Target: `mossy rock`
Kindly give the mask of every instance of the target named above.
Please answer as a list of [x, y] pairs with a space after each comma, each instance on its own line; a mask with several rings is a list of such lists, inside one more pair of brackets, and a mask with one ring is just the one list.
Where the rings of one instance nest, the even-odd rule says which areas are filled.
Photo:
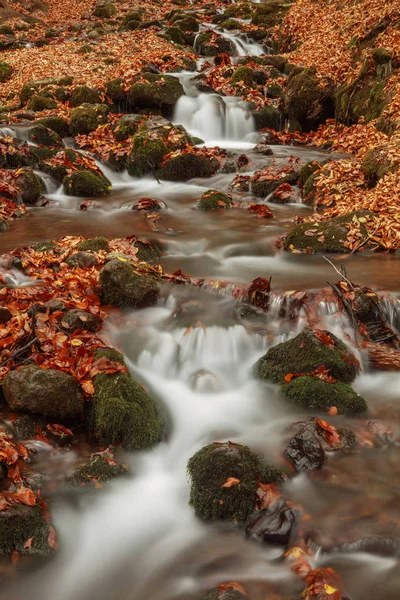
[[289, 78], [286, 88], [285, 95], [285, 106], [289, 119], [292, 119], [299, 123], [303, 131], [309, 131], [316, 128], [319, 124], [323, 123], [329, 118], [334, 117], [334, 105], [333, 94], [329, 87], [322, 87], [316, 76], [316, 69], [303, 69], [299, 74]]
[[69, 256], [66, 260], [66, 264], [72, 268], [90, 268], [98, 266], [98, 261], [95, 255], [89, 252], [79, 251]]
[[230, 81], [232, 85], [243, 82], [246, 86], [251, 87], [253, 84], [253, 71], [250, 67], [244, 66], [239, 66], [234, 72], [232, 76]]
[[301, 168], [299, 176], [299, 184], [303, 187], [304, 187], [308, 179], [317, 171], [321, 168], [321, 164], [317, 161], [309, 161]]
[[99, 104], [101, 101], [98, 91], [89, 87], [84, 85], [85, 86], [79, 86], [74, 89], [71, 95], [71, 105], [74, 107], [82, 106], [84, 104]]
[[13, 73], [13, 69], [8, 63], [4, 62], [0, 62], [0, 82], [3, 83], [11, 79]]
[[390, 63], [393, 57], [391, 52], [388, 50], [384, 48], [374, 48], [372, 52], [372, 56], [373, 60], [376, 65], [380, 65]]
[[45, 88], [52, 85], [56, 85], [56, 80], [52, 78], [47, 78], [45, 79], [32, 81], [24, 84], [21, 90], [20, 95], [21, 104], [25, 104], [33, 96], [38, 93]]
[[171, 26], [172, 27], [168, 27], [165, 31], [165, 34], [167, 38], [176, 44], [184, 45], [185, 43], [185, 38], [181, 29], [177, 27]]
[[231, 31], [241, 30], [242, 28], [242, 23], [236, 19], [230, 18], [231, 19], [226, 19], [221, 23], [221, 27], [226, 30]]
[[156, 171], [160, 167], [163, 157], [168, 153], [168, 149], [163, 140], [159, 138], [155, 139], [151, 139], [145, 134], [137, 135], [133, 138], [133, 143], [131, 152], [128, 157], [127, 168], [129, 174], [134, 177], [141, 177], [150, 172]]
[[143, 118], [139, 115], [125, 115], [118, 120], [113, 127], [113, 133], [118, 142], [123, 141], [132, 136], [136, 134], [139, 128], [143, 122]]
[[139, 29], [141, 24], [140, 21], [131, 19], [133, 20], [129, 20], [123, 27], [123, 29], [130, 31], [133, 31]]
[[[111, 374], [102, 373], [94, 376], [94, 386], [95, 390], [90, 411], [90, 428], [96, 440], [102, 444], [122, 444], [127, 450], [143, 450], [151, 447], [160, 440], [162, 432], [162, 424], [154, 401], [138, 382], [128, 373], [117, 373]], [[125, 365], [123, 356], [114, 350], [102, 349], [95, 352], [95, 359], [104, 356], [110, 360]]]
[[159, 170], [157, 174], [160, 179], [164, 179], [170, 181], [187, 181], [192, 178], [209, 177], [214, 173], [215, 166], [212, 160], [205, 156], [198, 154], [187, 153], [172, 158]]
[[[213, 443], [204, 447], [191, 457], [188, 463], [188, 474], [191, 481], [190, 504], [194, 509], [197, 516], [205, 520], [218, 520], [231, 521], [237, 524], [245, 524], [254, 510], [255, 499], [258, 482], [271, 483], [282, 480], [282, 474], [274, 466], [262, 462], [258, 456], [246, 446], [227, 442], [225, 443]], [[239, 479], [239, 483], [231, 487], [223, 487], [229, 478]]]
[[228, 6], [223, 14], [227, 17], [247, 18], [251, 15], [253, 8], [253, 4], [250, 2], [238, 2]]
[[21, 198], [24, 204], [33, 205], [40, 197], [44, 191], [44, 186], [42, 181], [39, 176], [27, 167], [26, 169], [19, 169], [18, 175], [15, 181], [15, 185], [21, 195]]
[[386, 145], [382, 145], [370, 149], [367, 153], [362, 163], [362, 169], [369, 187], [374, 187], [379, 180], [389, 173], [394, 173], [398, 170], [399, 165], [395, 157], [388, 153], [387, 150]]
[[[386, 91], [386, 85], [387, 79], [390, 74], [390, 70], [386, 62], [376, 67], [377, 73], [371, 75], [370, 70], [367, 63], [358, 76], [355, 81], [347, 85], [343, 84], [337, 91], [335, 96], [336, 108], [336, 119], [341, 122], [350, 125], [356, 123], [362, 118], [368, 123], [370, 121], [380, 117], [386, 104], [390, 97], [390, 93]], [[383, 71], [382, 77], [377, 74]]]
[[52, 130], [40, 123], [36, 124], [29, 131], [28, 135], [30, 140], [35, 143], [40, 145], [47, 146], [63, 146], [62, 140], [59, 135]]
[[297, 250], [303, 251], [309, 253], [350, 253], [353, 249], [344, 246], [350, 226], [356, 222], [354, 220], [359, 221], [362, 236], [359, 240], [359, 244], [363, 244], [363, 248], [367, 247], [365, 243], [368, 238], [368, 234], [364, 222], [372, 215], [367, 211], [357, 211], [341, 216], [335, 217], [324, 222], [318, 223], [308, 222], [294, 225], [286, 237], [284, 243], [285, 249], [290, 251]]
[[297, 184], [299, 176], [299, 171], [294, 171], [282, 177], [270, 181], [268, 180], [258, 179], [255, 177], [251, 178], [251, 191], [254, 195], [258, 197], [265, 198], [275, 190], [276, 188], [285, 183], [293, 184]]
[[273, 54], [265, 56], [259, 57], [261, 62], [259, 63], [265, 65], [270, 65], [274, 67], [281, 73], [285, 73], [285, 67], [288, 63], [286, 58], [282, 56], [278, 55], [274, 55]]
[[71, 92], [66, 88], [64, 87], [57, 87], [54, 94], [56, 99], [59, 101], [64, 103], [70, 100], [71, 96]]
[[46, 97], [39, 95], [33, 95], [30, 99], [28, 103], [28, 109], [35, 112], [39, 112], [56, 108], [57, 104], [55, 100], [51, 98]]
[[173, 20], [174, 26], [175, 27], [181, 29], [182, 31], [197, 32], [199, 29], [199, 23], [195, 17], [188, 15], [181, 18], [175, 19]]
[[141, 11], [137, 10], [135, 11], [131, 11], [127, 14], [124, 17], [122, 22], [123, 26], [127, 27], [128, 26], [130, 22], [134, 21], [135, 22], [140, 22], [142, 19], [142, 15]]
[[134, 244], [138, 249], [136, 256], [141, 261], [146, 262], [150, 264], [159, 264], [160, 260], [160, 252], [154, 247], [151, 244], [138, 241]]
[[14, 35], [14, 32], [10, 25], [3, 24], [1, 25], [0, 26], [0, 35]]
[[141, 73], [130, 88], [128, 96], [128, 100], [131, 107], [139, 109], [160, 109], [165, 114], [170, 115], [176, 103], [184, 93], [183, 87], [177, 78], [169, 75], [160, 75], [148, 73]]
[[109, 98], [115, 103], [122, 103], [126, 101], [127, 97], [127, 93], [122, 86], [123, 82], [123, 78], [116, 78], [107, 82], [106, 87], [106, 93]]
[[78, 55], [79, 54], [88, 54], [93, 52], [94, 51], [93, 47], [87, 44], [83, 45], [77, 50]]
[[92, 251], [97, 252], [103, 250], [107, 252], [111, 250], [107, 239], [103, 237], [96, 237], [94, 238], [90, 238], [86, 240], [81, 241], [77, 246], [77, 250], [84, 251]]
[[289, 7], [281, 0], [270, 0], [257, 5], [253, 13], [251, 22], [253, 25], [257, 25], [268, 28], [278, 23], [281, 19], [285, 11]]
[[112, 187], [110, 182], [104, 176], [100, 176], [88, 170], [78, 170], [69, 175], [64, 178], [63, 183], [64, 192], [68, 195], [82, 197], [92, 197], [105, 196], [109, 194]]
[[95, 130], [101, 124], [105, 122], [107, 112], [99, 109], [104, 106], [106, 109], [105, 105], [85, 105], [74, 109], [71, 112], [70, 122], [69, 126], [72, 135], [87, 134]]
[[133, 267], [126, 262], [116, 259], [108, 262], [103, 268], [100, 273], [99, 281], [102, 304], [116, 306], [138, 308], [154, 305], [157, 301], [159, 293], [159, 285], [155, 278], [150, 275], [144, 275], [136, 273]]
[[332, 383], [328, 383], [316, 377], [305, 376], [295, 378], [289, 383], [281, 385], [281, 391], [285, 399], [295, 404], [314, 410], [320, 410], [326, 412], [332, 407], [336, 407], [339, 414], [360, 414], [366, 412], [368, 407], [365, 399], [356, 393], [350, 385], [342, 382]]
[[61, 138], [69, 136], [69, 128], [67, 120], [63, 117], [55, 116], [46, 117], [38, 120], [36, 123], [45, 127], [53, 131], [58, 134]]
[[230, 208], [232, 201], [231, 197], [226, 194], [225, 193], [210, 189], [203, 194], [197, 206], [198, 210], [215, 210], [227, 208]]
[[50, 240], [46, 240], [38, 242], [37, 242], [31, 246], [37, 252], [48, 252], [52, 251], [55, 247], [55, 243]]
[[198, 53], [204, 56], [211, 57], [219, 55], [217, 54], [225, 53], [233, 55], [235, 51], [235, 47], [232, 41], [224, 37], [219, 35], [211, 42], [211, 34], [207, 32], [203, 32], [205, 33], [200, 33], [196, 39], [196, 49]]
[[113, 460], [114, 459], [107, 460], [107, 456], [100, 455], [95, 455], [85, 464], [75, 470], [69, 478], [69, 484], [76, 486], [93, 486], [98, 482], [108, 482], [118, 477], [127, 473], [127, 468]]
[[237, 589], [233, 587], [229, 587], [229, 584], [224, 584], [222, 591], [219, 587], [209, 590], [200, 600], [250, 600], [247, 596]]
[[63, 76], [57, 81], [57, 85], [60, 86], [70, 86], [72, 85], [74, 81], [74, 77], [72, 76]]
[[[48, 544], [49, 531], [49, 526], [44, 517], [43, 512], [40, 506], [29, 506], [20, 504], [0, 512], [0, 556], [10, 555], [13, 551], [24, 555], [48, 556], [54, 552]], [[26, 541], [31, 538], [32, 543], [28, 550], [26, 547]]]
[[103, 2], [99, 2], [96, 6], [93, 13], [95, 17], [104, 18], [110, 18], [114, 15], [115, 15], [117, 11], [116, 8], [112, 2], [105, 1]]
[[294, 338], [285, 342], [276, 345], [269, 349], [267, 353], [257, 361], [254, 367], [255, 377], [276, 383], [284, 383], [286, 374], [304, 374], [311, 373], [322, 366], [329, 371], [330, 375], [342, 382], [349, 383], [353, 381], [358, 372], [357, 363], [354, 356], [348, 349], [345, 344], [330, 332], [315, 330], [306, 330]]
[[280, 98], [283, 96], [283, 88], [277, 83], [272, 83], [274, 84], [267, 86], [266, 96], [269, 98], [275, 99]]
[[69, 309], [62, 317], [60, 321], [60, 328], [68, 332], [72, 333], [78, 330], [88, 331], [94, 333], [101, 327], [101, 319], [95, 315], [79, 309]]
[[267, 128], [273, 129], [278, 131], [281, 129], [283, 121], [282, 114], [278, 109], [270, 105], [266, 105], [263, 109], [251, 111], [254, 119], [255, 125], [257, 130]]

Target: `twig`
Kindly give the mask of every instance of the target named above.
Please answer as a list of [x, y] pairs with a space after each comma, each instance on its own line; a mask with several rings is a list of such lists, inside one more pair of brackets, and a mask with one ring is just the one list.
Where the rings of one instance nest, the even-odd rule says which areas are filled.
[[368, 234], [366, 239], [361, 242], [357, 247], [352, 250], [351, 255], [355, 252], [357, 251], [369, 241], [375, 234], [378, 230], [379, 228], [379, 224], [378, 226], [372, 234]]
[[329, 263], [340, 276], [343, 279], [349, 284], [352, 290], [354, 290], [354, 286], [353, 285], [347, 278], [343, 273], [344, 272], [339, 271], [336, 267], [327, 257], [323, 255], [322, 257]]
[[23, 353], [24, 351], [28, 349], [37, 341], [38, 341], [38, 337], [35, 337], [26, 344], [16, 350], [2, 363], [0, 365], [2, 367], [10, 361], [17, 357], [18, 355]]
[[327, 282], [329, 286], [330, 286], [341, 301], [347, 313], [354, 330], [355, 338], [356, 345], [358, 345], [359, 332], [358, 323], [356, 317], [352, 308], [350, 304], [336, 284], [331, 282]]

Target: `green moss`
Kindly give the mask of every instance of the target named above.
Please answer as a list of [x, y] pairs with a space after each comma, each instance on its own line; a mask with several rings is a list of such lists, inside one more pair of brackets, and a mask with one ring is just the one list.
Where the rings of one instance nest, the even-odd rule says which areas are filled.
[[0, 34], [3, 35], [14, 35], [14, 31], [13, 30], [9, 25], [3, 24], [4, 25], [0, 25]]
[[340, 414], [359, 414], [367, 411], [367, 405], [365, 399], [360, 396], [347, 384], [341, 382], [333, 383], [327, 383], [316, 377], [308, 377], [304, 376], [295, 378], [289, 383], [281, 386], [281, 391], [285, 399], [293, 403], [312, 409], [326, 411], [333, 406], [337, 408]]
[[[48, 543], [49, 527], [44, 518], [42, 510], [39, 506], [33, 506], [18, 505], [5, 510], [0, 513], [0, 555], [10, 555], [14, 550], [22, 554], [33, 555], [50, 555], [52, 551]], [[32, 544], [29, 549], [25, 549], [26, 541], [32, 537]]]
[[[333, 218], [327, 221], [320, 223], [315, 223], [309, 222], [296, 225], [290, 230], [284, 242], [286, 250], [298, 250], [305, 251], [309, 253], [319, 253], [323, 252], [336, 253], [350, 253], [352, 250], [343, 245], [347, 238], [348, 231], [354, 218], [357, 219], [367, 217], [371, 214], [366, 211], [356, 211], [356, 212]], [[362, 235], [359, 241], [360, 244], [365, 242], [368, 235], [362, 220], [360, 223], [360, 230]], [[314, 234], [310, 236], [310, 231]]]
[[[137, 381], [128, 373], [107, 374], [103, 373], [95, 376], [94, 381], [95, 392], [93, 398], [91, 414], [91, 428], [98, 442], [104, 444], [121, 444], [126, 448], [132, 450], [141, 450], [149, 448], [160, 440], [162, 431], [162, 424], [153, 400]], [[111, 360], [115, 360], [115, 352], [102, 349], [101, 354], [95, 357], [105, 356]]]
[[70, 91], [64, 87], [57, 87], [55, 91], [55, 97], [58, 101], [62, 102], [66, 102], [70, 99], [71, 95]]
[[366, 179], [370, 187], [373, 187], [382, 178], [389, 173], [395, 173], [398, 169], [398, 165], [396, 161], [391, 158], [391, 156], [386, 153], [385, 146], [379, 146], [369, 150], [364, 159], [362, 164], [362, 168]]
[[305, 188], [307, 180], [317, 171], [322, 167], [318, 161], [309, 161], [301, 168], [299, 176], [299, 181], [300, 185], [304, 187], [304, 196], [308, 195], [308, 186], [307, 189], [307, 193]]
[[45, 38], [50, 39], [57, 37], [58, 32], [56, 29], [52, 28], [48, 28], [45, 32]]
[[109, 98], [114, 102], [124, 102], [127, 98], [127, 94], [122, 86], [123, 82], [123, 78], [117, 78], [107, 82], [106, 87], [106, 93]]
[[70, 123], [69, 127], [72, 135], [74, 136], [80, 134], [87, 134], [96, 129], [100, 123], [99, 115], [94, 108], [88, 107], [80, 107], [72, 110], [71, 112]]
[[32, 204], [36, 202], [40, 197], [44, 191], [44, 187], [41, 179], [30, 169], [20, 169], [17, 177], [15, 181], [15, 185], [20, 192], [22, 201], [26, 204]]
[[13, 69], [8, 63], [4, 62], [0, 62], [0, 82], [3, 83], [7, 81], [12, 77]]
[[269, 128], [274, 129], [280, 131], [282, 124], [282, 115], [280, 111], [276, 108], [267, 104], [263, 109], [259, 110], [253, 112], [253, 116], [255, 121], [256, 129], [260, 129]]
[[100, 295], [104, 305], [123, 306], [138, 308], [156, 303], [159, 293], [159, 283], [151, 276], [147, 276], [136, 273], [131, 265], [118, 259], [114, 259], [106, 264], [100, 272], [99, 283], [101, 291]]
[[299, 172], [295, 171], [275, 180], [270, 181], [255, 178], [251, 180], [251, 191], [254, 195], [258, 197], [265, 198], [283, 183], [297, 184], [299, 176]]
[[199, 22], [192, 16], [188, 15], [183, 18], [174, 19], [173, 21], [174, 23], [174, 27], [181, 29], [183, 31], [197, 32], [199, 29]]
[[209, 189], [203, 194], [201, 199], [198, 204], [197, 208], [200, 210], [214, 210], [226, 208], [230, 207], [232, 203], [231, 197], [224, 193]]
[[[212, 443], [198, 451], [188, 462], [188, 473], [191, 481], [190, 504], [195, 510], [197, 516], [205, 520], [227, 520], [239, 524], [245, 524], [254, 510], [255, 496], [259, 481], [270, 483], [282, 480], [282, 474], [272, 465], [264, 464], [257, 455], [246, 446], [228, 442], [226, 443]], [[238, 484], [231, 487], [221, 487], [231, 477], [241, 480]]]
[[96, 237], [85, 240], [81, 242], [77, 245], [77, 249], [81, 251], [92, 251], [97, 252], [101, 250], [108, 252], [110, 251], [109, 243], [107, 239], [103, 237]]
[[171, 26], [172, 27], [168, 27], [165, 31], [165, 34], [169, 40], [170, 39], [173, 42], [177, 44], [184, 45], [185, 43], [185, 39], [181, 29], [177, 27]]
[[283, 90], [281, 86], [277, 83], [273, 83], [273, 84], [268, 86], [266, 94], [268, 98], [275, 98], [275, 99], [279, 98], [283, 96]]
[[90, 171], [84, 170], [80, 170], [64, 177], [63, 184], [64, 192], [68, 195], [82, 197], [91, 197], [104, 196], [109, 194], [111, 190], [111, 183], [104, 177], [99, 176]]
[[57, 85], [62, 86], [70, 86], [73, 84], [74, 78], [73, 76], [64, 76], [57, 81]]
[[30, 99], [28, 103], [28, 109], [37, 112], [56, 108], [57, 104], [54, 99], [45, 97], [40, 95], [33, 95]]
[[201, 598], [201, 600], [249, 600], [249, 598], [238, 590], [233, 588], [228, 588], [223, 591], [220, 591], [219, 587], [209, 590], [206, 595]]
[[354, 380], [357, 374], [356, 362], [353, 355], [341, 341], [333, 334], [329, 332], [324, 332], [332, 339], [333, 345], [325, 343], [310, 330], [306, 330], [294, 338], [274, 346], [261, 358], [257, 362], [254, 367], [254, 373], [256, 377], [277, 383], [283, 383], [286, 374], [303, 374], [310, 373], [322, 365], [336, 379], [348, 383]]
[[83, 45], [77, 50], [77, 53], [82, 54], [86, 54], [91, 53], [94, 51], [93, 47], [87, 44]]
[[227, 7], [224, 13], [226, 17], [246, 18], [250, 16], [252, 12], [252, 3], [248, 2], [239, 2], [234, 4]]
[[35, 251], [40, 252], [47, 252], [52, 251], [55, 247], [55, 243], [50, 240], [43, 240], [45, 241], [38, 242], [32, 245], [32, 247]]
[[128, 26], [130, 22], [140, 22], [141, 20], [141, 13], [138, 9], [137, 11], [132, 11], [125, 15], [122, 22], [124, 26]]
[[35, 41], [35, 46], [40, 48], [43, 47], [48, 46], [50, 43], [48, 39], [44, 38], [43, 38]]
[[138, 249], [138, 251], [136, 255], [139, 260], [151, 264], [159, 264], [160, 260], [160, 253], [152, 246], [143, 242], [136, 242], [135, 245]]
[[376, 65], [382, 65], [380, 64], [390, 63], [393, 57], [392, 56], [391, 52], [383, 48], [374, 48], [372, 52], [372, 57]]
[[124, 29], [131, 31], [133, 31], [139, 28], [140, 26], [140, 21], [131, 19], [133, 20], [128, 21], [124, 26]]
[[88, 463], [75, 470], [69, 479], [69, 481], [72, 485], [85, 486], [89, 486], [94, 485], [95, 482], [107, 482], [119, 476], [127, 473], [127, 469], [121, 464], [114, 464], [116, 461], [109, 462], [101, 455], [95, 455]]
[[158, 175], [159, 178], [171, 181], [187, 181], [190, 179], [197, 177], [210, 177], [214, 171], [214, 166], [212, 161], [208, 157], [197, 154], [187, 153], [189, 154], [182, 154], [169, 160], [164, 167], [159, 170]]
[[113, 3], [105, 1], [106, 2], [100, 2], [95, 8], [94, 13], [93, 11], [94, 16], [101, 18], [109, 18], [116, 14], [117, 11]]
[[362, 69], [358, 77], [350, 84], [341, 86], [338, 90], [335, 97], [336, 105], [336, 118], [341, 122], [348, 124], [356, 123], [363, 116], [366, 122], [379, 118], [390, 95], [385, 90], [388, 75], [390, 74], [390, 69], [386, 69], [386, 62], [376, 68], [377, 73], [371, 76], [368, 62], [363, 70]]
[[[171, 110], [180, 97], [185, 94], [180, 82], [177, 78], [169, 75], [159, 75], [148, 73], [141, 73], [140, 80], [134, 81], [129, 91], [128, 98], [129, 102], [132, 107], [140, 109], [144, 108], [149, 109], [155, 109], [160, 108], [164, 110], [170, 109]], [[143, 82], [143, 78], [147, 83]]]
[[101, 102], [99, 93], [95, 90], [86, 86], [77, 86], [73, 91], [71, 97], [71, 106], [76, 107], [80, 106], [83, 104], [97, 104]]
[[234, 72], [232, 76], [230, 81], [232, 85], [243, 82], [247, 86], [251, 87], [253, 83], [253, 71], [250, 67], [244, 66], [239, 66]]
[[168, 153], [168, 149], [162, 139], [151, 139], [145, 134], [135, 135], [133, 139], [132, 151], [129, 156], [127, 165], [128, 173], [134, 177], [142, 177], [146, 174], [154, 171], [158, 169], [164, 156]]
[[289, 118], [298, 122], [304, 131], [308, 131], [323, 122], [334, 114], [333, 99], [329, 90], [321, 86], [316, 74], [316, 70], [314, 69], [304, 69], [299, 73], [289, 77], [286, 89], [285, 102], [286, 110]]
[[287, 8], [283, 1], [279, 0], [269, 0], [257, 6], [254, 11], [252, 17], [251, 23], [255, 25], [266, 27], [270, 27], [276, 24], [282, 17], [284, 13], [285, 8]]
[[47, 146], [62, 146], [62, 141], [59, 135], [52, 130], [39, 123], [31, 128], [29, 131], [29, 139], [37, 144]]
[[52, 117], [46, 117], [38, 120], [37, 123], [42, 125], [58, 134], [61, 138], [69, 136], [69, 128], [67, 120], [65, 118], [57, 116]]
[[224, 20], [221, 24], [222, 29], [230, 30], [241, 30], [242, 28], [242, 24], [238, 21], [235, 19], [232, 18]]
[[392, 136], [397, 130], [399, 126], [399, 124], [397, 121], [386, 116], [381, 116], [377, 121], [376, 126], [377, 130], [382, 132], [389, 136]]
[[138, 115], [125, 115], [118, 120], [113, 127], [113, 133], [117, 141], [122, 141], [127, 139], [127, 138], [136, 134], [140, 126], [143, 122], [143, 118]]

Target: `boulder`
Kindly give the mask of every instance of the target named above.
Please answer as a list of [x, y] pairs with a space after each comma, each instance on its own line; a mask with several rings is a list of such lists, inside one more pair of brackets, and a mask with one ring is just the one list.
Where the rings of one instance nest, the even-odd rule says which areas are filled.
[[353, 354], [342, 341], [330, 332], [326, 331], [307, 329], [294, 338], [271, 347], [265, 355], [259, 359], [255, 365], [254, 370], [256, 377], [277, 383], [284, 383], [286, 374], [305, 374], [312, 373], [321, 366], [329, 370], [329, 374], [335, 379], [348, 383], [354, 380], [359, 369], [358, 362]]
[[52, 98], [47, 97], [40, 95], [33, 95], [30, 99], [28, 103], [28, 109], [35, 112], [39, 112], [52, 109], [56, 109], [57, 105], [56, 101]]
[[31, 141], [37, 144], [50, 147], [55, 146], [63, 146], [62, 140], [59, 135], [52, 130], [46, 127], [42, 124], [37, 124], [32, 127], [29, 131], [28, 136]]
[[34, 204], [41, 196], [44, 190], [44, 186], [42, 181], [39, 176], [34, 173], [32, 169], [25, 168], [23, 169], [19, 169], [18, 174], [15, 180], [15, 185], [21, 195], [21, 198], [24, 203], [30, 205]]
[[3, 381], [3, 390], [6, 401], [12, 410], [38, 414], [45, 416], [66, 419], [75, 418], [83, 412], [84, 400], [83, 394], [79, 385], [73, 376], [61, 371], [53, 369], [43, 369], [34, 365], [28, 365], [7, 374]]
[[108, 252], [110, 251], [109, 243], [107, 239], [103, 237], [94, 237], [96, 238], [91, 238], [84, 240], [77, 245], [77, 250], [84, 251], [92, 251], [97, 252], [101, 250]]
[[168, 148], [162, 138], [151, 139], [148, 135], [144, 134], [136, 135], [133, 139], [132, 149], [128, 157], [127, 168], [129, 174], [134, 177], [142, 177], [146, 174], [155, 171], [160, 168], [163, 157], [168, 153]]
[[69, 483], [74, 486], [93, 487], [98, 482], [105, 483], [119, 476], [127, 473], [126, 467], [116, 462], [109, 453], [98, 453], [100, 454], [93, 455], [87, 463], [75, 469], [69, 478]]
[[336, 407], [339, 414], [360, 414], [366, 412], [368, 407], [365, 399], [356, 393], [351, 386], [341, 381], [334, 383], [329, 383], [324, 381], [317, 377], [307, 376], [293, 378], [289, 383], [281, 385], [281, 392], [285, 399], [292, 403], [314, 410], [318, 410], [326, 412], [332, 407]]
[[172, 158], [160, 169], [157, 174], [159, 178], [171, 181], [187, 181], [190, 179], [197, 177], [210, 177], [213, 173], [215, 169], [214, 162], [209, 158], [200, 154], [186, 153]]
[[107, 106], [103, 104], [85, 104], [85, 105], [75, 108], [71, 111], [70, 124], [70, 131], [73, 136], [80, 134], [87, 134], [96, 129], [101, 124], [106, 122], [109, 110]]
[[3, 83], [11, 79], [13, 72], [13, 68], [6, 62], [0, 62], [0, 82]]
[[100, 273], [99, 281], [102, 303], [108, 305], [138, 308], [155, 304], [157, 301], [159, 293], [159, 285], [157, 281], [151, 277], [136, 273], [133, 267], [127, 263], [117, 259], [109, 262], [104, 266]]
[[74, 268], [91, 268], [99, 265], [96, 256], [88, 252], [78, 251], [67, 258], [66, 262], [70, 267]]
[[205, 520], [219, 520], [232, 521], [238, 524], [243, 524], [247, 522], [254, 509], [256, 491], [258, 486], [258, 482], [270, 483], [282, 480], [282, 473], [272, 465], [265, 463], [248, 447], [230, 442], [224, 443], [211, 443], [200, 450], [188, 461], [188, 473], [191, 481], [190, 504], [195, 510], [197, 516]]
[[[153, 400], [140, 384], [130, 373], [117, 372], [113, 374], [100, 373], [94, 377], [94, 384], [95, 392], [92, 401], [90, 419], [90, 428], [96, 440], [102, 444], [122, 444], [124, 448], [131, 450], [143, 450], [152, 446], [160, 440], [162, 431], [162, 424]], [[110, 349], [98, 349], [95, 355], [96, 359], [104, 357], [112, 361], [125, 365], [123, 356], [117, 351]]]
[[207, 190], [202, 196], [197, 206], [198, 210], [214, 210], [228, 208], [232, 205], [232, 201], [231, 197], [224, 193], [214, 190]]
[[234, 72], [231, 78], [230, 82], [233, 86], [238, 83], [242, 83], [248, 87], [253, 87], [253, 69], [247, 66], [239, 66]]
[[272, 106], [266, 105], [264, 108], [255, 110], [252, 113], [255, 123], [256, 129], [263, 129], [267, 128], [272, 129], [279, 131], [281, 129], [283, 122], [282, 113], [276, 108]]
[[53, 131], [58, 134], [61, 138], [69, 136], [69, 128], [68, 121], [64, 117], [56, 116], [50, 116], [38, 120], [37, 123]]
[[99, 328], [101, 324], [101, 320], [96, 316], [92, 314], [82, 310], [78, 309], [70, 309], [63, 315], [60, 321], [60, 325], [61, 329], [72, 333], [78, 330], [83, 330], [95, 333]]
[[78, 170], [69, 175], [64, 178], [63, 183], [64, 192], [68, 195], [82, 197], [91, 197], [104, 196], [110, 193], [112, 186], [108, 179], [103, 175], [101, 176], [96, 174], [91, 171], [83, 170]]
[[93, 12], [94, 16], [101, 18], [109, 19], [116, 14], [117, 10], [113, 3], [106, 0], [100, 0], [96, 5]]
[[[394, 173], [398, 171], [400, 164], [398, 157], [392, 153], [388, 152], [387, 144], [383, 144], [372, 148], [368, 151], [362, 163], [362, 169], [369, 187], [374, 187], [380, 179], [389, 173]], [[400, 146], [397, 147], [400, 151]]]
[[300, 129], [304, 131], [309, 131], [317, 128], [319, 124], [325, 123], [326, 119], [334, 117], [334, 103], [332, 90], [328, 87], [323, 87], [320, 83], [316, 76], [316, 68], [311, 69], [304, 69], [295, 76], [289, 76], [286, 88], [284, 101], [285, 109], [290, 120], [297, 124]]
[[[28, 506], [21, 503], [0, 512], [0, 556], [10, 555], [13, 551], [23, 555], [47, 556], [53, 552], [48, 542], [49, 534], [49, 526], [44, 517], [43, 512], [40, 506]], [[26, 543], [31, 537], [32, 543], [29, 548], [26, 548]]]
[[149, 73], [142, 73], [134, 79], [128, 95], [128, 101], [131, 107], [135, 109], [160, 109], [165, 116], [171, 116], [175, 105], [178, 100], [184, 93], [183, 88], [178, 78], [168, 75], [161, 75]]
[[113, 133], [118, 142], [125, 140], [131, 136], [135, 135], [143, 122], [143, 117], [139, 116], [141, 115], [132, 114], [130, 115], [125, 115], [118, 120], [113, 127]]
[[78, 107], [84, 104], [98, 104], [101, 102], [99, 92], [87, 86], [77, 86], [73, 91], [71, 97], [71, 103], [72, 107]]

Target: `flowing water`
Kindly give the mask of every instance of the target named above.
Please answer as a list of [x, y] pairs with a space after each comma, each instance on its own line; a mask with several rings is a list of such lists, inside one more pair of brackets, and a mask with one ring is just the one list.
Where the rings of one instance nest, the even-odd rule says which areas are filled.
[[[194, 600], [198, 593], [224, 581], [237, 580], [246, 585], [252, 600], [272, 599], [275, 592], [285, 600], [296, 597], [303, 587], [280, 559], [281, 551], [244, 540], [239, 530], [199, 522], [188, 505], [189, 487], [186, 472], [187, 459], [207, 442], [221, 440], [248, 444], [262, 456], [279, 462], [289, 425], [305, 415], [283, 404], [275, 387], [254, 380], [251, 366], [272, 345], [297, 334], [306, 324], [305, 313], [295, 323], [281, 314], [281, 291], [299, 289], [320, 289], [337, 276], [323, 257], [286, 255], [276, 249], [276, 239], [288, 229], [292, 216], [308, 214], [309, 210], [300, 204], [273, 206], [274, 220], [257, 219], [244, 209], [204, 213], [194, 209], [205, 189], [228, 189], [234, 175], [223, 174], [178, 185], [149, 178], [134, 180], [126, 174], [113, 174], [103, 169], [114, 185], [109, 199], [97, 199], [94, 209], [80, 212], [81, 199], [67, 197], [48, 180], [49, 206], [31, 209], [28, 215], [12, 224], [10, 231], [0, 235], [0, 253], [36, 241], [68, 235], [122, 237], [133, 233], [163, 244], [163, 267], [168, 273], [178, 269], [191, 276], [248, 284], [256, 277], [271, 277], [275, 296], [261, 332], [250, 330], [238, 319], [231, 294], [177, 286], [166, 291], [158, 306], [126, 314], [123, 321], [111, 318], [102, 334], [107, 342], [123, 350], [132, 371], [154, 394], [169, 424], [169, 439], [149, 452], [124, 457], [134, 475], [113, 484], [96, 496], [55, 495], [51, 511], [63, 545], [56, 560], [25, 578], [6, 597], [40, 600]], [[297, 475], [286, 484], [287, 496], [300, 502], [312, 518], [315, 543], [327, 548], [373, 535], [393, 536], [391, 522], [382, 515], [392, 515], [399, 495], [399, 451], [397, 446], [330, 458], [323, 476]], [[176, 107], [175, 120], [207, 142], [221, 138], [224, 148], [250, 156], [249, 174], [272, 159], [284, 164], [291, 155], [306, 161], [327, 155], [317, 150], [273, 146], [274, 157], [262, 157], [252, 152], [255, 140], [249, 142], [254, 125], [240, 100], [195, 93], [193, 89]], [[366, 552], [318, 552], [313, 566], [334, 566], [343, 576], [351, 600], [398, 600], [398, 576], [395, 558]], [[400, 373], [370, 373], [366, 364], [354, 387], [367, 398], [373, 412], [398, 433]], [[384, 290], [397, 290], [393, 256], [347, 256], [345, 262], [350, 278], [360, 284], [373, 284]], [[319, 306], [320, 324], [351, 344], [351, 328], [334, 304], [323, 302]], [[143, 196], [160, 198], [166, 205], [158, 224], [131, 209], [133, 202]], [[398, 301], [389, 298], [384, 306], [394, 327], [399, 325]], [[195, 321], [202, 321], [203, 327], [188, 328], [184, 307], [191, 305]], [[234, 200], [265, 202], [246, 193], [233, 193]], [[357, 429], [359, 421], [342, 418], [336, 422]], [[68, 468], [61, 462], [56, 467], [61, 470]], [[340, 258], [331, 259], [339, 266]]]

